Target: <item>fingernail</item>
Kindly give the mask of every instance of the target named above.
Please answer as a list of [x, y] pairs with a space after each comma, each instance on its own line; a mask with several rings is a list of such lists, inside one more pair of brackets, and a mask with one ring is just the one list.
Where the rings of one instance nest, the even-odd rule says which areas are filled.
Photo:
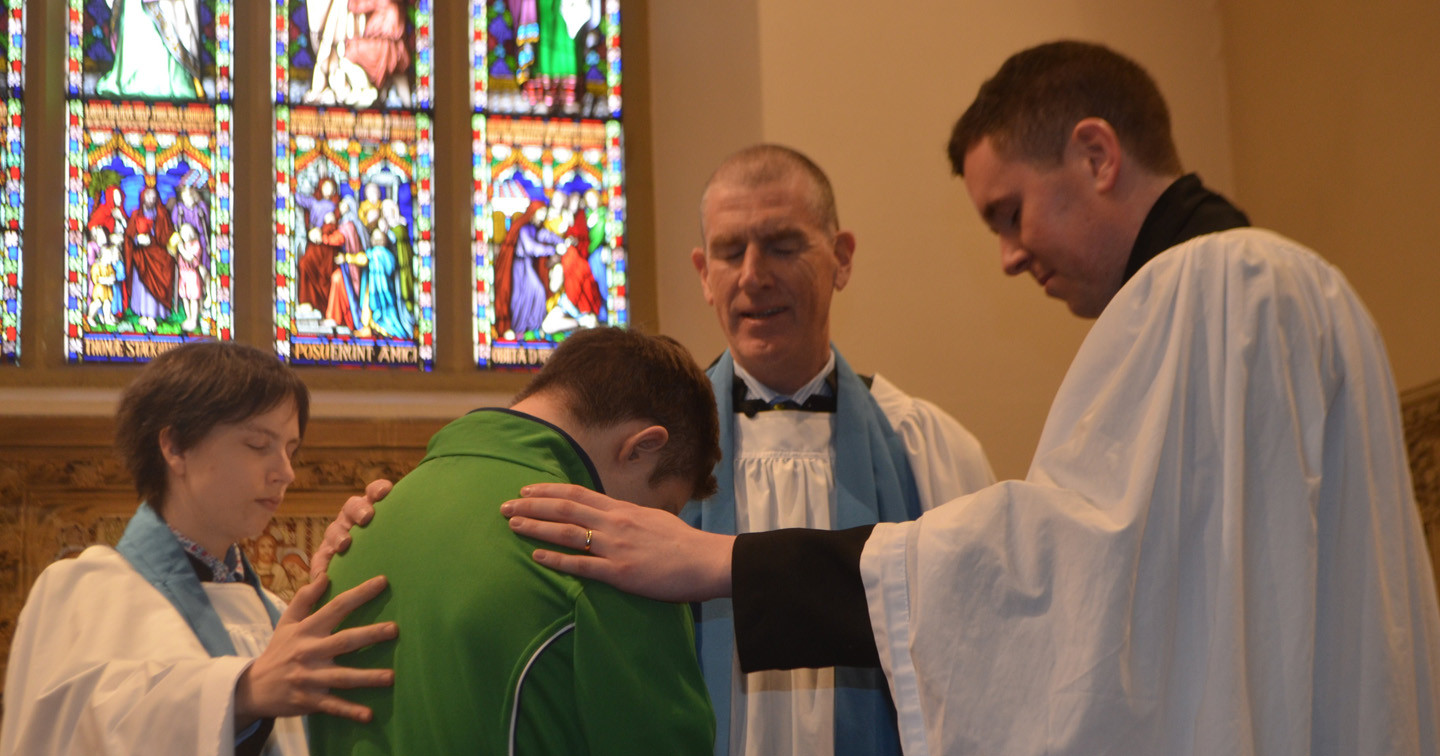
[[520, 495], [523, 497], [527, 497], [531, 495], [531, 490], [532, 490], [530, 486], [524, 486], [520, 491]]
[[545, 552], [537, 550], [533, 553], [533, 557], [536, 561], [540, 563], [544, 563], [548, 560], [548, 556]]
[[524, 522], [524, 518], [516, 517], [509, 520], [508, 523], [512, 530], [518, 530]]
[[501, 505], [500, 512], [501, 510], [502, 515], [509, 517], [513, 512], [514, 508], [512, 504], [508, 502]]

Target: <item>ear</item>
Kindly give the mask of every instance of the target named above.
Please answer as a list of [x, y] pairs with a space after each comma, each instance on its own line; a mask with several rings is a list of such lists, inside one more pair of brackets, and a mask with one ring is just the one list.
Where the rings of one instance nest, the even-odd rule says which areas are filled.
[[842, 290], [848, 283], [852, 269], [853, 257], [856, 246], [856, 238], [852, 232], [842, 230], [836, 233], [834, 245], [834, 252], [837, 263], [837, 267], [834, 278], [834, 287], [836, 291]]
[[714, 302], [712, 293], [708, 283], [708, 260], [703, 247], [697, 247], [692, 250], [691, 257], [692, 264], [695, 268], [699, 276], [703, 293], [707, 303], [713, 306]]
[[1082, 160], [1098, 191], [1105, 192], [1113, 188], [1118, 180], [1124, 160], [1124, 154], [1117, 135], [1112, 125], [1102, 118], [1090, 117], [1078, 122], [1073, 129], [1067, 152], [1072, 152], [1073, 157]]
[[651, 425], [629, 435], [622, 440], [618, 454], [617, 462], [622, 465], [641, 464], [649, 464], [652, 468], [657, 454], [668, 442], [668, 432], [663, 426]]
[[185, 456], [175, 441], [173, 428], [167, 427], [161, 430], [158, 436], [158, 444], [163, 457], [171, 473], [176, 476], [183, 476], [185, 469]]

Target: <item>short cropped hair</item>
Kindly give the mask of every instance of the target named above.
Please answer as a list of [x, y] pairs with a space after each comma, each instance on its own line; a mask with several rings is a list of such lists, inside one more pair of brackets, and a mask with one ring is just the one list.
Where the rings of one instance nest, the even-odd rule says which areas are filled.
[[665, 428], [669, 436], [650, 481], [652, 485], [675, 475], [692, 483], [691, 499], [702, 500], [715, 494], [717, 484], [712, 470], [721, 458], [717, 412], [711, 382], [683, 346], [669, 337], [648, 335], [632, 330], [604, 327], [577, 331], [559, 345], [536, 376], [515, 398], [516, 403], [534, 394], [555, 391], [565, 395], [568, 410], [577, 422], [592, 429], [636, 419], [648, 421]]
[[756, 144], [737, 151], [726, 158], [706, 182], [700, 202], [702, 241], [704, 233], [704, 206], [711, 187], [720, 181], [733, 182], [748, 188], [759, 187], [788, 177], [798, 171], [808, 179], [812, 189], [811, 206], [815, 221], [824, 229], [835, 232], [839, 229], [838, 214], [833, 188], [825, 172], [810, 158], [797, 150], [779, 144]]
[[169, 428], [171, 440], [182, 452], [201, 442], [217, 425], [238, 423], [271, 410], [288, 399], [293, 400], [298, 414], [298, 426], [302, 438], [308, 422], [309, 391], [300, 378], [274, 355], [250, 346], [229, 342], [191, 342], [167, 351], [152, 360], [122, 393], [116, 415], [115, 445], [119, 456], [130, 474], [140, 498], [161, 513], [168, 493], [168, 467], [160, 446], [160, 433]]
[[982, 85], [974, 100], [952, 129], [948, 152], [954, 174], [963, 176], [965, 155], [987, 136], [1002, 157], [1024, 159], [1047, 167], [1059, 164], [1075, 124], [1088, 117], [1104, 118], [1114, 129], [1123, 149], [1148, 171], [1166, 176], [1181, 173], [1181, 164], [1172, 137], [1167, 105], [1150, 75], [1137, 63], [1099, 44], [1074, 41], [1056, 41], [1031, 48], [1012, 55], [993, 76]]

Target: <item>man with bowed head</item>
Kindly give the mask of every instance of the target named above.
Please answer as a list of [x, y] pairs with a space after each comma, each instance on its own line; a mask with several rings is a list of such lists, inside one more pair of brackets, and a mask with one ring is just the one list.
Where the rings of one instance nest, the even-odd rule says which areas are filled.
[[705, 754], [712, 748], [715, 724], [696, 657], [691, 612], [686, 606], [649, 600], [546, 569], [529, 558], [535, 544], [513, 538], [496, 507], [523, 485], [538, 479], [569, 481], [671, 512], [714, 491], [713, 468], [721, 456], [709, 382], [688, 352], [671, 338], [603, 327], [577, 332], [563, 341], [509, 408], [485, 408], [468, 413], [435, 433], [420, 464], [399, 482], [368, 528], [356, 531], [354, 546], [328, 566], [334, 593], [383, 573], [392, 587], [382, 604], [359, 608], [347, 623], [393, 622], [406, 628], [403, 640], [342, 657], [341, 664], [395, 670], [396, 686], [374, 696], [358, 690], [348, 698], [374, 712], [373, 722], [362, 725], [334, 717], [313, 717], [308, 724], [314, 756], [382, 754]]
[[[706, 301], [714, 307], [729, 348], [708, 371], [719, 413], [722, 459], [715, 469], [719, 492], [703, 502], [691, 502], [681, 514], [692, 526], [724, 535], [798, 527], [829, 529], [912, 519], [929, 508], [992, 483], [994, 476], [976, 438], [934, 404], [905, 394], [880, 375], [859, 377], [829, 341], [830, 299], [849, 282], [856, 245], [855, 234], [840, 228], [833, 191], [825, 173], [804, 154], [779, 145], [754, 145], [730, 155], [708, 180], [700, 202], [702, 245], [691, 253]], [[730, 601], [706, 601], [697, 611], [697, 647], [717, 722], [715, 753], [760, 756], [779, 754], [894, 754], [901, 749], [894, 708], [881, 673], [874, 669], [838, 668], [771, 670], [736, 675]], [[329, 552], [348, 543], [347, 526], [370, 517], [369, 503], [356, 497], [332, 526], [312, 568], [322, 571]], [[367, 492], [372, 502], [389, 488], [377, 481]]]
[[1440, 611], [1410, 481], [1393, 377], [1376, 327], [1343, 276], [1311, 251], [1272, 232], [1249, 228], [1245, 215], [1180, 168], [1163, 99], [1150, 76], [1134, 62], [1100, 45], [1065, 41], [1017, 52], [986, 82], [953, 130], [949, 156], [984, 221], [998, 235], [1006, 274], [1027, 273], [1079, 316], [1097, 318], [1056, 396], [1028, 476], [961, 497], [912, 521], [830, 532], [794, 530], [726, 536], [695, 531], [672, 519], [577, 489], [536, 484], [502, 508], [515, 532], [572, 547], [588, 530], [596, 546], [585, 556], [538, 550], [537, 561], [669, 601], [733, 596], [738, 660], [745, 670], [847, 663], [882, 667], [894, 695], [906, 754], [1126, 754], [1440, 753]]

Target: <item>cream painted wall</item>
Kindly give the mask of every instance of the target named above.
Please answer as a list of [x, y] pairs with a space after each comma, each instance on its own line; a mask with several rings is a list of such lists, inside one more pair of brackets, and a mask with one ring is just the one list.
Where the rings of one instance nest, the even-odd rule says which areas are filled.
[[1230, 73], [1238, 198], [1258, 225], [1271, 226], [1309, 245], [1341, 269], [1369, 307], [1385, 339], [1398, 385], [1403, 391], [1440, 379], [1440, 295], [1440, 136], [1440, 58], [1434, 43], [1440, 36], [1440, 5], [1432, 0], [1394, 0], [1382, 3], [1318, 0], [1303, 3], [1238, 1], [1222, 3]]
[[950, 128], [980, 85], [1012, 51], [1054, 38], [1075, 37], [1107, 43], [1147, 64], [1170, 101], [1183, 161], [1222, 192], [1233, 188], [1219, 13], [1212, 2], [1121, 0], [987, 3], [911, 0], [900, 14], [877, 12], [875, 4], [840, 0], [748, 0], [742, 3], [682, 2], [649, 5], [659, 324], [706, 361], [725, 346], [712, 312], [704, 304], [687, 255], [698, 239], [697, 204], [701, 185], [719, 159], [733, 150], [759, 140], [787, 143], [811, 155], [828, 171], [835, 185], [842, 224], [858, 236], [855, 276], [832, 308], [832, 337], [860, 372], [880, 371], [901, 387], [941, 405], [980, 437], [1000, 477], [1024, 476], [1051, 398], [1089, 325], [1043, 295], [1029, 278], [1008, 280], [999, 270], [997, 243], [979, 222], [958, 180], [950, 177], [944, 150]]

